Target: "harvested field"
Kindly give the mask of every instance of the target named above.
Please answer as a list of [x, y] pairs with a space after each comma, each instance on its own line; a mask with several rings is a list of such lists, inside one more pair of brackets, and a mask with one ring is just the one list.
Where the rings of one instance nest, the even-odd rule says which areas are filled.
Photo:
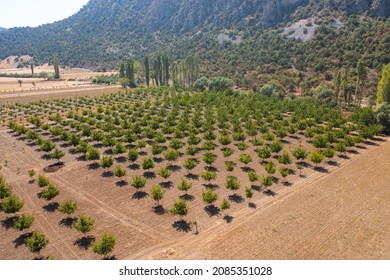
[[313, 259], [319, 260], [326, 259], [339, 259], [344, 260], [353, 259], [386, 260], [390, 258], [390, 211], [389, 207], [390, 199], [390, 143], [388, 138], [381, 142], [366, 146], [363, 153], [341, 167], [334, 170], [331, 174], [320, 176], [316, 174], [294, 185], [294, 190], [285, 190], [279, 193], [276, 199], [261, 202], [260, 206], [258, 211], [243, 211], [239, 216], [237, 223], [229, 227], [218, 227], [202, 232], [201, 236], [187, 240], [178, 248], [174, 247], [178, 253], [175, 257], [182, 259], [294, 259], [302, 260]]

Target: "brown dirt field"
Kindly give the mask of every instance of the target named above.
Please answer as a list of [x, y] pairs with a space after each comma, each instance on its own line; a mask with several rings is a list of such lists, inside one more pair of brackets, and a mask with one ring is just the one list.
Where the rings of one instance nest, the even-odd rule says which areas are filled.
[[378, 146], [368, 146], [369, 151], [344, 164], [329, 175], [321, 176], [314, 174], [307, 179], [294, 185], [294, 190], [284, 190], [279, 193], [276, 199], [261, 202], [257, 211], [242, 210], [237, 216], [238, 221], [229, 227], [216, 226], [202, 232], [199, 237], [191, 238], [173, 247], [177, 253], [173, 258], [188, 259], [294, 259], [302, 260], [313, 259], [390, 259], [390, 210], [389, 206], [390, 198], [390, 144], [388, 138], [385, 143]]
[[39, 92], [33, 91], [14, 93], [0, 93], [0, 102], [4, 103], [19, 102], [32, 102], [36, 101], [63, 98], [70, 98], [78, 96], [98, 96], [104, 94], [116, 92], [122, 88], [119, 86], [102, 86], [86, 84], [76, 87], [71, 87], [55, 89], [44, 90]]
[[[232, 208], [218, 215], [209, 216], [204, 210], [201, 193], [204, 188], [202, 180], [192, 179], [193, 187], [188, 193], [196, 198], [189, 202], [191, 212], [185, 221], [198, 220], [200, 235], [194, 235], [194, 229], [188, 232], [177, 230], [171, 225], [181, 219], [168, 214], [157, 215], [152, 209], [153, 203], [150, 198], [135, 199], [135, 189], [127, 184], [115, 186], [119, 179], [112, 177], [102, 178], [102, 169], [94, 170], [90, 162], [80, 160], [66, 148], [65, 167], [56, 173], [47, 174], [48, 178], [61, 189], [61, 194], [53, 200], [58, 203], [68, 199], [76, 200], [79, 207], [74, 216], [85, 214], [96, 219], [96, 224], [90, 235], [98, 238], [104, 232], [114, 233], [118, 241], [113, 254], [120, 259], [332, 259], [371, 259], [388, 258], [390, 254], [389, 245], [385, 244], [389, 240], [390, 210], [385, 210], [390, 198], [390, 191], [387, 187], [390, 177], [386, 171], [389, 167], [390, 145], [385, 137], [385, 142], [373, 142], [369, 145], [360, 145], [355, 154], [349, 154], [353, 160], [336, 158], [341, 167], [326, 166], [330, 174], [316, 172], [311, 169], [303, 170], [308, 179], [301, 179], [296, 173], [289, 180], [293, 185], [287, 188], [280, 183], [271, 189], [278, 194], [274, 197], [257, 192], [253, 200], [256, 208], [249, 208], [247, 201], [240, 203], [232, 203]], [[40, 189], [35, 183], [31, 184], [26, 171], [33, 167], [39, 175], [53, 161], [43, 159], [44, 153], [6, 130], [0, 132], [0, 159], [3, 165], [2, 172], [8, 182], [14, 186], [14, 192], [26, 201], [22, 213], [34, 214], [36, 218], [33, 228], [44, 232], [51, 241], [42, 255], [63, 259], [94, 259], [98, 258], [90, 249], [86, 250], [74, 243], [82, 236], [75, 230], [58, 223], [67, 216], [57, 211], [50, 211], [49, 203], [37, 197]], [[11, 216], [0, 212], [0, 259], [30, 259], [34, 257], [21, 242], [20, 233], [9, 227]], [[173, 182], [173, 188], [166, 189], [166, 196], [161, 202], [165, 209], [169, 209], [173, 200], [182, 194], [176, 188], [177, 183], [188, 173], [184, 170], [178, 170], [167, 180]], [[224, 176], [218, 176], [217, 180], [211, 183], [221, 186], [217, 189], [220, 196], [217, 203], [230, 194], [224, 187]], [[158, 177], [149, 180], [144, 192], [164, 180]], [[223, 158], [218, 149], [218, 161], [214, 166], [220, 170], [224, 170]], [[243, 186], [250, 186], [249, 179], [239, 172], [238, 176]], [[127, 172], [126, 181], [131, 180], [131, 175], [143, 171], [132, 171], [126, 162]], [[192, 173], [197, 174], [205, 168], [203, 162]], [[248, 165], [258, 171], [260, 167], [254, 162]], [[224, 219], [225, 215], [231, 216], [232, 221], [228, 224]], [[375, 168], [375, 162], [382, 162], [381, 168]], [[175, 165], [183, 166], [183, 157]], [[236, 169], [242, 168], [244, 164], [238, 163]], [[238, 194], [243, 195], [245, 190], [241, 189]], [[152, 171], [156, 172], [160, 166], [156, 166]], [[239, 156], [236, 151], [233, 160]], [[122, 161], [117, 157], [117, 164]], [[379, 178], [376, 183], [372, 178]]]

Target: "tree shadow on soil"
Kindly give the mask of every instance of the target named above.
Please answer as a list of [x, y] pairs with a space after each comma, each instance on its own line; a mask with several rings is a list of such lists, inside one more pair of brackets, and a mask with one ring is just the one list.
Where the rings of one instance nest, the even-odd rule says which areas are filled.
[[218, 172], [219, 170], [215, 167], [211, 166], [207, 166], [206, 165], [205, 170], [212, 172]]
[[344, 159], [348, 160], [351, 158], [347, 155], [345, 154], [342, 154], [338, 155], [338, 157]]
[[257, 207], [257, 205], [255, 203], [251, 202], [249, 202], [248, 205], [249, 208], [256, 209]]
[[169, 165], [167, 169], [173, 172], [180, 171], [182, 168], [180, 166], [176, 165]]
[[128, 168], [134, 171], [136, 171], [140, 169], [140, 165], [138, 164], [132, 164], [128, 166]]
[[329, 170], [325, 168], [320, 166], [316, 166], [315, 168], [314, 166], [314, 170], [321, 173], [329, 173]]
[[148, 179], [152, 179], [156, 178], [156, 174], [153, 172], [145, 172], [144, 171], [143, 176]]
[[160, 184], [163, 188], [168, 189], [172, 188], [173, 184], [172, 182], [168, 181], [164, 182], [161, 182]]
[[186, 201], [191, 201], [195, 200], [195, 197], [193, 195], [187, 194], [183, 194], [185, 195], [181, 195], [180, 198]]
[[94, 162], [96, 163], [92, 163], [88, 165], [87, 164], [87, 168], [90, 170], [96, 170], [100, 168], [98, 167], [100, 167], [98, 163]]
[[293, 139], [298, 140], [300, 139], [300, 137], [296, 135], [289, 135], [289, 137]]
[[132, 199], [135, 199], [140, 200], [148, 196], [148, 193], [141, 191], [137, 191], [137, 192], [133, 194]]
[[203, 184], [205, 188], [213, 190], [217, 189], [220, 187], [216, 184], [213, 184], [209, 183], [207, 184]]
[[95, 237], [91, 236], [85, 236], [78, 239], [74, 242], [74, 245], [77, 245], [79, 247], [85, 249], [83, 250], [87, 250], [91, 247], [92, 243], [97, 239]]
[[265, 195], [274, 197], [278, 194], [277, 193], [269, 189], [264, 191], [263, 190], [263, 194], [265, 194]]
[[114, 176], [114, 173], [111, 171], [105, 171], [102, 173], [102, 177], [105, 178], [110, 178]]
[[217, 216], [220, 214], [221, 210], [217, 207], [213, 205], [209, 205], [204, 208], [205, 211], [210, 217]]
[[172, 225], [172, 227], [176, 229], [177, 231], [184, 232], [189, 233], [187, 232], [191, 231], [191, 223], [188, 222], [183, 220], [178, 220], [180, 221], [175, 221]]
[[[59, 203], [57, 202], [51, 202], [53, 203], [49, 203], [49, 204], [42, 207], [45, 211], [52, 213], [56, 211], [58, 209], [59, 205]], [[40, 195], [39, 193], [38, 195]]]
[[106, 256], [101, 259], [103, 260], [117, 260], [117, 258], [114, 254], [114, 256]]
[[125, 163], [126, 161], [126, 157], [122, 156], [115, 158], [115, 161], [118, 163]]
[[334, 167], [339, 167], [340, 165], [338, 162], [334, 161], [328, 161], [327, 164]]
[[80, 155], [82, 156], [76, 157], [77, 162], [78, 161], [86, 161], [87, 160], [85, 155]]
[[226, 223], [231, 223], [233, 221], [234, 217], [229, 215], [225, 215], [223, 218], [224, 221], [226, 221]]
[[127, 186], [128, 186], [128, 182], [124, 180], [119, 180], [121, 181], [118, 181], [115, 183], [117, 187], [121, 188]]
[[195, 180], [199, 180], [199, 175], [194, 174], [190, 173], [189, 173], [184, 176], [188, 179]]
[[296, 163], [298, 164], [304, 167], [305, 168], [309, 168], [313, 166], [309, 163], [302, 161]]
[[30, 233], [26, 233], [22, 234], [13, 241], [14, 247], [17, 248], [23, 245], [25, 245], [25, 240], [33, 235], [32, 234], [30, 231]]
[[367, 147], [360, 145], [355, 145], [356, 148], [366, 150], [367, 148]]
[[259, 192], [261, 191], [261, 187], [256, 185], [252, 185], [251, 188], [253, 190]]
[[51, 155], [45, 154], [41, 156], [41, 159], [44, 160], [48, 161], [52, 159], [50, 156]]
[[156, 163], [161, 163], [165, 160], [163, 158], [157, 157], [153, 157], [153, 161]]
[[288, 181], [284, 181], [282, 184], [284, 185], [282, 186], [291, 187], [292, 185], [292, 183]]
[[153, 207], [153, 212], [158, 215], [163, 215], [167, 213], [167, 210], [161, 205], [157, 205]]
[[64, 227], [71, 228], [73, 223], [77, 221], [77, 218], [66, 217], [68, 218], [63, 218], [63, 219], [59, 221], [59, 225]]
[[253, 173], [254, 169], [246, 166], [245, 167], [241, 167], [241, 169], [242, 171], [247, 173], [251, 171], [252, 171]]
[[242, 196], [237, 194], [232, 194], [234, 195], [229, 195], [228, 199], [233, 202], [238, 203], [239, 203], [239, 204], [244, 202], [244, 200]]
[[18, 216], [12, 216], [14, 217], [10, 217], [3, 220], [1, 222], [2, 227], [6, 229], [7, 230], [13, 227], [14, 222], [18, 219]]

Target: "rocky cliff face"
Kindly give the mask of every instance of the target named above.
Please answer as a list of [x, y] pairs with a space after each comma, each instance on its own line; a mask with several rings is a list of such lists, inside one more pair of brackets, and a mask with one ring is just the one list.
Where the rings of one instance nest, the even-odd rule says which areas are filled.
[[386, 17], [390, 16], [390, 0], [328, 0], [328, 4], [330, 7], [332, 9], [345, 11], [349, 13], [357, 13], [368, 12], [370, 15], [378, 17]]
[[107, 21], [115, 21], [115, 25], [125, 26], [150, 31], [162, 31], [167, 30], [179, 33], [191, 31], [195, 28], [207, 24], [222, 28], [232, 26], [256, 25], [261, 26], [270, 26], [279, 22], [289, 15], [299, 6], [307, 4], [310, 0], [198, 0], [92, 0], [72, 19], [82, 18], [92, 19], [103, 18]]

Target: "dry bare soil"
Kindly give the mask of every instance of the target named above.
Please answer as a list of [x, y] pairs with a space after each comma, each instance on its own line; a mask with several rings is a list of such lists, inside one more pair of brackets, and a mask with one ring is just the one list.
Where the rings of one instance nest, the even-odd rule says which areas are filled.
[[[67, 164], [59, 171], [47, 175], [52, 182], [60, 187], [62, 193], [51, 203], [38, 198], [39, 188], [36, 183], [30, 182], [26, 171], [33, 167], [39, 175], [50, 162], [36, 147], [7, 130], [1, 130], [0, 135], [0, 159], [3, 165], [2, 172], [8, 182], [14, 186], [13, 191], [25, 201], [23, 212], [36, 216], [33, 228], [45, 233], [50, 241], [42, 255], [63, 259], [99, 259], [90, 248], [91, 242], [106, 232], [113, 233], [117, 239], [117, 246], [112, 254], [119, 259], [388, 259], [390, 255], [390, 190], [389, 186], [390, 178], [390, 144], [386, 137], [360, 144], [347, 158], [337, 158], [337, 163], [326, 167], [330, 173], [317, 172], [310, 168], [303, 171], [307, 178], [302, 178], [296, 174], [290, 177], [291, 186], [278, 185], [271, 188], [276, 195], [272, 196], [259, 192], [248, 207], [248, 200], [232, 202], [232, 208], [224, 212], [213, 213], [205, 211], [203, 203], [200, 198], [203, 187], [200, 180], [192, 179], [194, 186], [188, 193], [197, 199], [190, 201], [190, 215], [184, 219], [188, 222], [197, 220], [199, 224], [199, 234], [195, 235], [194, 225], [177, 222], [181, 219], [166, 212], [171, 207], [170, 203], [181, 194], [176, 188], [177, 183], [188, 173], [180, 169], [169, 178], [173, 185], [167, 185], [166, 197], [161, 201], [162, 211], [157, 213], [153, 209], [154, 203], [149, 197], [138, 197], [135, 189], [127, 184], [118, 184], [117, 179], [109, 175], [103, 177], [102, 169], [95, 169], [96, 165], [77, 159], [77, 155], [67, 152], [62, 160]], [[13, 216], [0, 212], [0, 259], [31, 259], [35, 257], [23, 243], [23, 234], [11, 228]], [[91, 233], [85, 236], [70, 227], [65, 215], [56, 210], [58, 204], [68, 199], [77, 201], [78, 209], [74, 216], [83, 214], [95, 218], [96, 224]], [[219, 193], [225, 198], [229, 193], [223, 186], [223, 176], [214, 183], [221, 186]], [[151, 178], [146, 193], [153, 184], [158, 182], [158, 178]], [[222, 163], [214, 166], [221, 171], [224, 167]], [[248, 178], [238, 178], [247, 185]]]

